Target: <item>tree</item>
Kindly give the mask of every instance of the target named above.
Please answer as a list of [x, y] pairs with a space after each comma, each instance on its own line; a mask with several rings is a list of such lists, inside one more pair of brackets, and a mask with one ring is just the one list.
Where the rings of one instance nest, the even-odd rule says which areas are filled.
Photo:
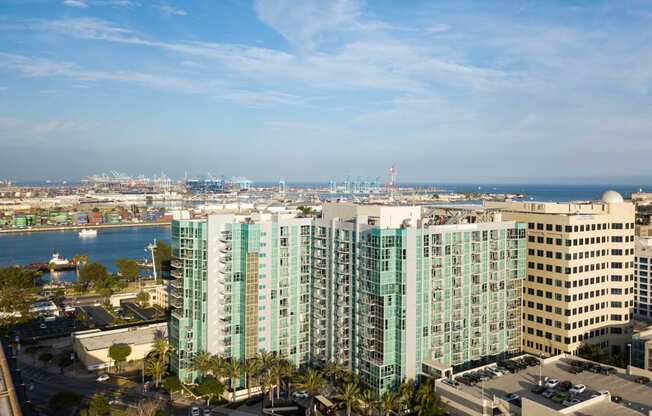
[[51, 353], [46, 353], [39, 354], [38, 359], [44, 364], [42, 365], [46, 365], [51, 362], [54, 357]]
[[211, 357], [210, 366], [210, 370], [211, 374], [215, 376], [216, 378], [224, 383], [224, 379], [226, 376], [227, 371], [226, 370], [228, 363], [226, 359], [222, 355], [216, 354]]
[[406, 410], [412, 398], [413, 393], [415, 390], [415, 385], [414, 380], [408, 379], [399, 385], [397, 392], [397, 406], [399, 411]]
[[111, 409], [109, 404], [103, 396], [96, 394], [90, 399], [88, 406], [88, 416], [103, 416], [109, 413]]
[[225, 388], [223, 384], [218, 380], [213, 377], [206, 377], [198, 387], [197, 390], [198, 395], [207, 397], [207, 406], [210, 406], [210, 401], [215, 398], [220, 397], [224, 392]]
[[155, 268], [156, 266], [157, 275], [160, 276], [163, 270], [170, 270], [171, 252], [171, 247], [164, 242], [160, 240], [156, 242], [156, 247], [154, 248]]
[[418, 416], [440, 416], [445, 414], [445, 408], [438, 393], [436, 392], [435, 379], [431, 378], [428, 378], [421, 383], [417, 389], [415, 395], [415, 405], [414, 409]]
[[368, 389], [363, 391], [359, 398], [361, 406], [364, 410], [367, 416], [373, 416], [374, 409], [378, 402], [377, 396], [375, 392]]
[[67, 391], [63, 391], [55, 394], [48, 399], [48, 408], [52, 415], [67, 415], [71, 413], [71, 410], [80, 405], [82, 401], [82, 396], [76, 393]]
[[150, 354], [155, 356], [159, 359], [167, 363], [171, 352], [171, 347], [169, 342], [167, 338], [159, 337], [161, 338], [156, 338], [152, 344], [152, 349]]
[[232, 401], [235, 401], [236, 391], [236, 380], [240, 377], [241, 371], [240, 364], [236, 359], [231, 359], [228, 363], [226, 367], [226, 372], [228, 379], [229, 377], [229, 382], [230, 388], [232, 392]]
[[138, 402], [134, 408], [130, 409], [130, 414], [134, 416], [155, 416], [159, 408], [159, 403], [155, 401], [145, 400], [141, 400], [143, 401]]
[[182, 390], [182, 386], [181, 382], [178, 377], [174, 376], [169, 376], [163, 381], [163, 386], [168, 392], [173, 393], [177, 392]]
[[351, 416], [353, 409], [357, 404], [360, 398], [360, 390], [358, 384], [347, 383], [340, 386], [337, 393], [334, 397], [337, 400], [346, 408], [346, 415]]
[[81, 269], [79, 275], [81, 282], [88, 284], [92, 284], [96, 285], [99, 282], [104, 282], [108, 279], [109, 275], [107, 270], [105, 266], [97, 262], [93, 262], [84, 265]]
[[335, 360], [330, 360], [324, 368], [324, 374], [329, 380], [333, 385], [336, 380], [340, 377], [343, 372], [342, 366]]
[[89, 259], [88, 255], [82, 254], [77, 254], [73, 257], [72, 261], [76, 266], [78, 270], [80, 266], [81, 266], [87, 263]]
[[157, 389], [160, 384], [163, 377], [167, 371], [167, 365], [165, 361], [160, 360], [156, 357], [150, 357], [145, 360], [144, 367], [145, 372], [147, 375], [151, 375]]
[[52, 300], [55, 304], [60, 305], [62, 304], [65, 299], [66, 293], [64, 289], [58, 288], [60, 289], [56, 289], [52, 296]]
[[0, 325], [6, 325], [25, 322], [31, 319], [31, 315], [29, 312], [29, 307], [37, 292], [35, 283], [36, 275], [33, 271], [29, 271], [18, 267], [7, 267], [5, 268], [0, 268]]
[[245, 378], [245, 383], [247, 391], [247, 397], [251, 397], [251, 382], [252, 378], [256, 377], [256, 375], [262, 366], [258, 357], [254, 357], [247, 360], [243, 360], [241, 366], [244, 372]]
[[144, 291], [140, 291], [137, 295], [136, 299], [142, 308], [143, 307], [147, 307], [149, 303], [150, 297], [149, 293]]
[[115, 362], [116, 372], [122, 371], [122, 364], [126, 361], [128, 356], [130, 355], [132, 351], [131, 347], [127, 344], [121, 343], [117, 343], [109, 346], [108, 356]]
[[120, 258], [115, 261], [116, 268], [120, 276], [128, 281], [136, 281], [139, 277], [140, 272], [140, 268], [137, 261], [130, 259], [124, 258]]
[[313, 396], [320, 394], [325, 387], [325, 381], [322, 377], [317, 371], [313, 369], [309, 369], [306, 373], [301, 376], [299, 380], [298, 387], [302, 390], [306, 391]]
[[191, 371], [196, 371], [200, 373], [201, 379], [205, 378], [211, 371], [214, 363], [211, 354], [205, 351], [201, 351], [196, 353], [191, 362], [190, 367]]
[[385, 392], [381, 398], [380, 402], [380, 406], [381, 410], [385, 416], [390, 416], [392, 412], [396, 409], [395, 400], [396, 402], [396, 394], [389, 392]]

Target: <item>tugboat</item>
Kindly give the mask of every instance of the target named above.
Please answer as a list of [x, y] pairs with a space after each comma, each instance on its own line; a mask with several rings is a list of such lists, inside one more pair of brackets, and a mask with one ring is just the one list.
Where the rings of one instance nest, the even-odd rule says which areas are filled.
[[97, 235], [97, 230], [95, 229], [83, 229], [78, 233], [80, 235], [78, 236], [82, 238], [91, 237], [96, 237]]
[[44, 272], [45, 273], [53, 271], [65, 271], [77, 269], [75, 263], [65, 258], [61, 257], [58, 252], [54, 252], [51, 259], [48, 263], [32, 263], [24, 267], [29, 270]]
[[59, 252], [54, 252], [50, 260], [47, 265], [49, 271], [61, 271], [74, 270], [77, 266], [72, 262], [65, 258], [60, 256]]

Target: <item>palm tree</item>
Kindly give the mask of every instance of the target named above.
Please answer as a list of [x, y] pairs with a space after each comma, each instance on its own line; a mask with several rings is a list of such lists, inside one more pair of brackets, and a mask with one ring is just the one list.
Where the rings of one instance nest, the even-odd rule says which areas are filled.
[[171, 346], [169, 342], [166, 338], [156, 338], [152, 344], [152, 348], [150, 354], [156, 357], [163, 362], [167, 363], [170, 354], [172, 350]]
[[272, 367], [275, 360], [275, 354], [273, 354], [273, 353], [263, 350], [259, 352], [259, 358], [261, 363], [262, 371], [266, 371], [270, 369]]
[[415, 394], [415, 410], [419, 416], [434, 416], [443, 415], [445, 411], [444, 406], [439, 395], [436, 391], [435, 380], [430, 378], [423, 381], [418, 388]]
[[213, 364], [213, 359], [210, 353], [203, 351], [199, 351], [201, 352], [196, 353], [191, 362], [190, 367], [191, 371], [196, 371], [200, 373], [202, 379], [204, 378], [211, 372]]
[[280, 399], [280, 391], [282, 379], [288, 376], [288, 366], [292, 366], [290, 362], [286, 359], [282, 358], [278, 358], [274, 361], [273, 365], [269, 370], [274, 377], [276, 389], [276, 395], [277, 399]]
[[264, 371], [261, 376], [259, 380], [259, 381], [261, 385], [263, 396], [267, 393], [268, 389], [270, 394], [269, 398], [270, 402], [273, 398], [272, 393], [273, 395], [273, 391], [271, 389], [272, 384], [274, 383], [274, 379], [272, 374], [268, 371]]
[[72, 260], [78, 270], [80, 265], [88, 263], [89, 258], [88, 255], [82, 254], [76, 254], [73, 258]]
[[313, 369], [309, 369], [300, 379], [298, 385], [300, 389], [308, 392], [313, 396], [317, 395], [321, 393], [325, 386], [325, 382], [320, 373]]
[[240, 362], [234, 359], [230, 359], [225, 369], [227, 377], [229, 378], [229, 382], [232, 393], [232, 401], [235, 401], [236, 389], [236, 380], [240, 377], [241, 371]]
[[163, 377], [167, 371], [167, 363], [161, 360], [154, 356], [152, 356], [145, 360], [144, 369], [147, 374], [151, 375], [155, 383], [156, 388], [158, 388]]
[[219, 380], [224, 383], [225, 379], [227, 376], [227, 371], [226, 371], [228, 364], [227, 360], [221, 355], [216, 354], [211, 357], [211, 373]]
[[242, 361], [241, 366], [244, 372], [245, 378], [245, 382], [247, 390], [248, 397], [251, 397], [251, 379], [256, 376], [261, 366], [260, 360], [256, 357], [255, 357]]
[[356, 406], [360, 398], [360, 390], [358, 385], [353, 383], [347, 383], [340, 386], [337, 393], [334, 397], [336, 400], [340, 401], [340, 405], [344, 405], [346, 408], [346, 415], [351, 416], [352, 412], [354, 406]]
[[340, 364], [335, 360], [330, 360], [324, 368], [324, 375], [329, 378], [329, 382], [330, 381], [332, 385], [338, 377], [342, 374], [344, 370]]
[[380, 400], [380, 406], [381, 410], [385, 416], [390, 416], [395, 409], [396, 408], [395, 404], [397, 397], [397, 395], [390, 392], [385, 392], [382, 396]]
[[375, 407], [378, 403], [377, 394], [372, 390], [367, 389], [363, 391], [360, 397], [361, 407], [364, 409], [367, 416], [372, 416]]
[[400, 384], [397, 390], [397, 404], [398, 410], [405, 410], [409, 405], [411, 401], [413, 393], [415, 389], [415, 384], [413, 380], [410, 379]]
[[296, 373], [296, 368], [294, 364], [288, 360], [284, 360], [281, 364], [282, 381], [285, 381], [285, 386], [288, 393], [288, 397], [291, 397], [290, 392], [290, 386], [295, 377]]

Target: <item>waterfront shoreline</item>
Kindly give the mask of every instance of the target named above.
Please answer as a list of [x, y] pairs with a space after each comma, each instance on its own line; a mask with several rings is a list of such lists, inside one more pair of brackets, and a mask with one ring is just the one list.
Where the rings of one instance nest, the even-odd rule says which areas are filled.
[[0, 230], [0, 234], [16, 234], [29, 233], [42, 232], [65, 231], [78, 231], [84, 229], [104, 229], [121, 228], [144, 227], [169, 227], [172, 222], [157, 222], [153, 223], [132, 223], [110, 224], [88, 225], [71, 226], [49, 227], [35, 227], [28, 229], [6, 229]]

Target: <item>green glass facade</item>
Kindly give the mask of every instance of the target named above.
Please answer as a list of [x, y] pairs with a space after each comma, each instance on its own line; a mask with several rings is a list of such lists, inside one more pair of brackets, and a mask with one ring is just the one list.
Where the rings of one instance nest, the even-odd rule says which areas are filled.
[[359, 216], [355, 206], [350, 211], [315, 219], [270, 215], [253, 218], [230, 215], [210, 216], [207, 221], [175, 221], [172, 226], [175, 273], [183, 282], [181, 297], [171, 296], [171, 302], [177, 302], [171, 325], [171, 338], [176, 350], [173, 368], [183, 379], [195, 377], [186, 369], [190, 358], [200, 350], [240, 359], [249, 357], [261, 350], [273, 351], [289, 358], [297, 365], [325, 363], [333, 360], [359, 374], [364, 383], [380, 393], [391, 389], [407, 378], [417, 378], [423, 373], [441, 375], [447, 369], [456, 371], [520, 352], [521, 343], [521, 283], [525, 270], [525, 228], [516, 222], [490, 222], [456, 225], [433, 225], [420, 219], [413, 225], [405, 220], [392, 227], [398, 216], [417, 213], [419, 207], [398, 207], [386, 217]]

